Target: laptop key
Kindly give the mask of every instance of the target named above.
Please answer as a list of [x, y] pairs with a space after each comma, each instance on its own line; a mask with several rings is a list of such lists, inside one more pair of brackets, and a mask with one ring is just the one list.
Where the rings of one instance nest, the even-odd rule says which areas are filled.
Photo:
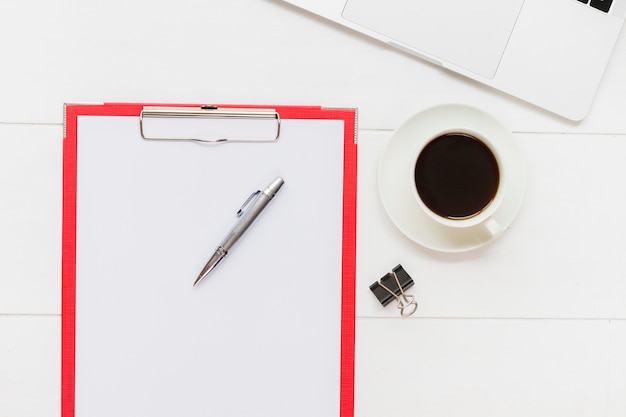
[[586, 4], [590, 1], [588, 0], [579, 0], [577, 1], [582, 2]]
[[590, 6], [591, 4], [591, 6], [604, 12], [608, 12], [611, 6], [613, 0], [591, 0]]

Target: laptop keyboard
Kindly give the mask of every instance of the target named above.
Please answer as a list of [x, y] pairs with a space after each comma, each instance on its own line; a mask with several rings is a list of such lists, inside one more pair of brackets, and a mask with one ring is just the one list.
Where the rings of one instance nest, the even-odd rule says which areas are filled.
[[609, 12], [609, 10], [611, 6], [613, 0], [578, 0], [578, 1], [589, 5], [603, 12]]

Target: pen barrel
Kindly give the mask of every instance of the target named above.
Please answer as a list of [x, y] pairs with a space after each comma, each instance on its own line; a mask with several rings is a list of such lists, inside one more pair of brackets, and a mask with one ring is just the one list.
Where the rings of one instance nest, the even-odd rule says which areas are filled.
[[227, 252], [246, 231], [252, 224], [271, 200], [265, 193], [259, 193], [253, 202], [251, 202], [249, 206], [241, 215], [238, 221], [220, 244]]

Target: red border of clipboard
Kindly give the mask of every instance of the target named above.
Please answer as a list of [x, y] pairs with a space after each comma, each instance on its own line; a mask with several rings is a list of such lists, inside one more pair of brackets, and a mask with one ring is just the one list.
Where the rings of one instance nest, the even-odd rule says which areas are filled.
[[[77, 181], [77, 116], [139, 116], [141, 111], [147, 104], [104, 103], [95, 105], [87, 104], [67, 105], [65, 109], [65, 133], [63, 149], [63, 222], [62, 285], [62, 358], [61, 381], [61, 417], [75, 417], [75, 329], [76, 307], [76, 203]], [[340, 405], [339, 417], [354, 417], [354, 381], [356, 242], [357, 146], [355, 138], [356, 122], [356, 109], [328, 109], [317, 106], [257, 106], [225, 105], [220, 107], [247, 107], [276, 109], [282, 119], [320, 119], [344, 121], [344, 180], [343, 225], [342, 291], [341, 346]], [[199, 107], [201, 105], [161, 104], [161, 106]]]

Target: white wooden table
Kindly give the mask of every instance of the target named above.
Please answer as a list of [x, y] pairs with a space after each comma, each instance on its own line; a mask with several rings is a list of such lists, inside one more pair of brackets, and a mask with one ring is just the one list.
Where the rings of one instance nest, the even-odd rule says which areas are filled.
[[[0, 361], [0, 417], [60, 416], [61, 206], [63, 103], [98, 101], [307, 104], [359, 108], [359, 218], [375, 219], [359, 227], [357, 275], [357, 322], [355, 414], [360, 417], [411, 414], [430, 416], [622, 416], [626, 414], [626, 266], [624, 262], [626, 155], [626, 30], [621, 36], [589, 116], [582, 123], [572, 123], [510, 97], [420, 61], [273, 0], [158, 0], [58, 1], [24, 0], [0, 4]], [[510, 128], [527, 156], [529, 192], [519, 215], [506, 235], [484, 249], [462, 255], [442, 255], [421, 248], [401, 236], [388, 220], [376, 196], [376, 160], [395, 127], [419, 109], [446, 102], [464, 102], [486, 110]], [[399, 260], [413, 275], [420, 308], [413, 318], [403, 319], [377, 304], [367, 289], [385, 266], [393, 267]], [[397, 250], [379, 250], [384, 243]]]

